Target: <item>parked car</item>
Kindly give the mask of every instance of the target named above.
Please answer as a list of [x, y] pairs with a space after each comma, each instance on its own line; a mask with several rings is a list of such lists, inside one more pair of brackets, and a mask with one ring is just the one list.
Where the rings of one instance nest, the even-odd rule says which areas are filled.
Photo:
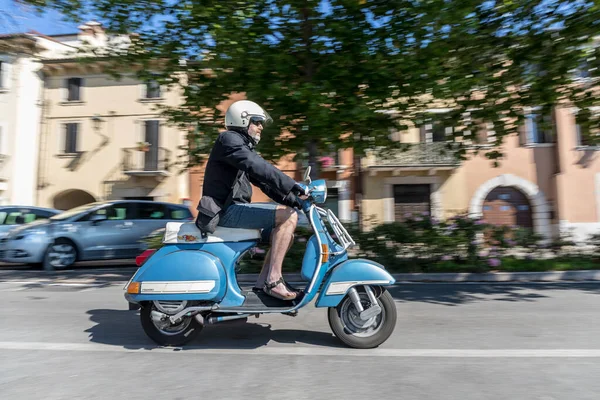
[[194, 220], [190, 210], [184, 205], [138, 200], [118, 200], [111, 201], [90, 203], [58, 214], [47, 220], [37, 220], [11, 230], [7, 236], [0, 240], [0, 261], [12, 263], [43, 264], [45, 268], [62, 269], [71, 266], [75, 261], [135, 258], [146, 246], [140, 239], [172, 221]]
[[42, 219], [47, 219], [63, 211], [49, 208], [23, 206], [0, 206], [0, 238], [5, 237], [9, 231], [19, 226], [20, 225]]

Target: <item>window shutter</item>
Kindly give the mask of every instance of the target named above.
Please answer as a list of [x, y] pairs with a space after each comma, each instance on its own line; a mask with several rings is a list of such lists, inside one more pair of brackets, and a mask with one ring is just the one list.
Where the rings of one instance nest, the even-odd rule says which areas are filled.
[[5, 89], [9, 89], [11, 85], [11, 79], [12, 65], [6, 62], [0, 62], [0, 88]]
[[81, 78], [70, 78], [68, 81], [68, 96], [67, 100], [70, 101], [78, 101], [80, 100], [80, 96]]
[[69, 123], [65, 125], [65, 143], [64, 152], [68, 154], [77, 153], [77, 142], [78, 124], [74, 123]]

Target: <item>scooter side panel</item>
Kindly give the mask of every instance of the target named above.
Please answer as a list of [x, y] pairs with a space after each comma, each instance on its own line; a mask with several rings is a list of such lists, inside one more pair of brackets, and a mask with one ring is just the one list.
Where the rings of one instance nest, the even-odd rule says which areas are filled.
[[165, 246], [155, 253], [136, 273], [132, 279], [133, 282], [141, 282], [141, 294], [127, 294], [128, 300], [134, 302], [153, 300], [206, 300], [219, 301], [226, 295], [227, 281], [225, 269], [219, 258], [209, 252], [187, 246]]
[[338, 305], [352, 286], [359, 285], [386, 286], [394, 284], [395, 280], [385, 269], [381, 264], [365, 259], [351, 259], [343, 262], [334, 267], [332, 272], [326, 280], [316, 302], [316, 307], [334, 307]]
[[305, 252], [303, 259], [301, 272], [301, 276], [304, 280], [309, 281], [311, 280], [315, 271], [316, 267], [318, 263], [318, 257], [320, 257], [320, 251], [317, 238], [314, 234], [308, 240]]

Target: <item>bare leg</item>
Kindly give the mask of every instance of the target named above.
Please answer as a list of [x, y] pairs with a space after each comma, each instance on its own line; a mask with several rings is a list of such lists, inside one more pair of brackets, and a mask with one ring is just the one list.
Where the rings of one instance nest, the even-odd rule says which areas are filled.
[[[298, 219], [297, 214], [292, 208], [282, 206], [278, 206], [276, 213], [276, 225], [271, 237], [271, 247], [265, 261], [258, 283], [265, 274], [266, 276], [266, 282], [271, 283], [279, 280], [282, 276], [282, 265], [284, 257], [291, 245]], [[271, 290], [273, 293], [284, 297], [287, 299], [294, 299], [296, 294], [288, 290], [282, 282]]]
[[268, 274], [269, 273], [271, 256], [271, 250], [270, 248], [266, 254], [264, 262], [259, 276], [257, 281], [255, 285], [256, 288], [261, 288], [261, 290], [264, 285]]
[[[255, 285], [255, 288], [262, 288], [264, 285], [269, 272], [270, 265], [271, 261], [271, 249], [269, 249], [266, 254], [264, 262], [259, 276]], [[286, 252], [292, 247], [293, 243], [294, 236], [292, 233], [292, 240], [290, 240], [290, 243]]]

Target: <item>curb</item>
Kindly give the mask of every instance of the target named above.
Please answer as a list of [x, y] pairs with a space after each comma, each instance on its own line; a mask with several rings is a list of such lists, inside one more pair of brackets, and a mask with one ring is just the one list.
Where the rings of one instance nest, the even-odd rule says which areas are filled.
[[[397, 273], [391, 275], [396, 279], [397, 283], [408, 282], [445, 282], [449, 283], [462, 282], [549, 282], [572, 281], [600, 281], [600, 270], [578, 270], [574, 271], [529, 272], [507, 272], [485, 273]], [[258, 274], [238, 274], [238, 282], [243, 283], [253, 283], [258, 279]], [[304, 281], [299, 273], [284, 273], [286, 280], [291, 283], [302, 282]]]

